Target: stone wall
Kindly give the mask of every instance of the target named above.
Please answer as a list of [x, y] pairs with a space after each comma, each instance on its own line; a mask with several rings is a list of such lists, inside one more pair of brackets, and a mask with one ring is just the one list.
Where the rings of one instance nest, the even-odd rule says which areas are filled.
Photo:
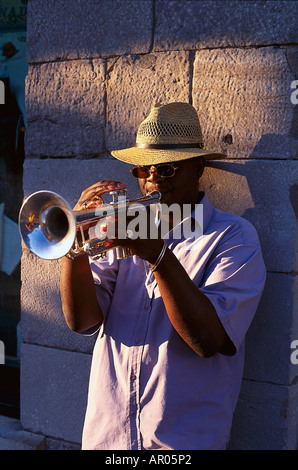
[[[26, 196], [38, 189], [53, 189], [74, 204], [84, 188], [100, 179], [118, 179], [128, 184], [130, 197], [137, 194], [137, 187], [126, 165], [114, 160], [109, 153], [112, 149], [133, 145], [137, 127], [155, 102], [185, 101], [193, 104], [199, 112], [206, 148], [227, 152], [228, 157], [207, 167], [202, 184], [211, 200], [218, 208], [239, 214], [251, 221], [259, 233], [268, 274], [264, 295], [247, 337], [247, 355], [242, 390], [234, 421], [230, 449], [297, 449], [298, 366], [291, 362], [291, 341], [298, 339], [297, 284], [297, 218], [298, 214], [297, 105], [291, 101], [291, 83], [298, 78], [297, 3], [290, 1], [273, 1], [93, 0], [28, 0], [27, 48], [29, 71], [26, 83], [28, 128], [26, 134], [26, 158], [24, 166], [24, 192]], [[63, 319], [59, 293], [59, 260], [50, 262], [37, 259], [24, 248], [22, 267], [21, 421], [24, 429], [47, 437], [47, 449], [80, 447], [93, 338], [86, 339], [68, 330]]]

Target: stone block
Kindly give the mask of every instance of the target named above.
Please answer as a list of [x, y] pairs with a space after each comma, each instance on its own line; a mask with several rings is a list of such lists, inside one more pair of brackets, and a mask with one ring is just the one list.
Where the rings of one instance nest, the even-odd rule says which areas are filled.
[[126, 56], [108, 60], [107, 75], [107, 147], [109, 151], [134, 145], [138, 126], [148, 114], [152, 106], [158, 102], [164, 103], [175, 101], [189, 102], [189, 95], [191, 79], [190, 53], [186, 51], [168, 53]]
[[32, 433], [24, 431], [19, 420], [12, 418], [4, 416], [0, 416], [0, 450], [41, 450], [45, 450], [45, 437], [40, 435], [36, 435]]
[[297, 409], [298, 389], [297, 384], [291, 387], [283, 386], [269, 383], [249, 381], [244, 381], [241, 389], [239, 401], [237, 405], [234, 417], [229, 448], [231, 450], [297, 450]]
[[26, 344], [23, 344], [21, 350], [21, 422], [24, 429], [31, 432], [38, 433], [49, 437], [80, 444], [85, 413], [91, 360], [91, 355]]
[[92, 352], [95, 337], [87, 337], [70, 331], [64, 319], [62, 311], [59, 287], [60, 267], [60, 260], [48, 261], [38, 259], [32, 254], [24, 251], [22, 263], [21, 316], [21, 336], [23, 342], [53, 347], [86, 352]]
[[104, 98], [105, 90], [104, 84], [105, 72], [104, 60], [87, 60], [47, 63], [39, 65], [30, 66], [26, 80], [26, 108], [28, 127], [26, 133], [25, 145], [27, 156], [52, 156], [56, 157], [89, 156], [99, 155], [104, 150], [104, 132], [105, 110]]
[[297, 158], [298, 152], [298, 135], [295, 129], [296, 114], [295, 107], [291, 101], [291, 84], [295, 77], [295, 73], [291, 70], [287, 58], [286, 50], [275, 47], [252, 49], [241, 49], [201, 50], [196, 52], [193, 77], [193, 104], [199, 113], [205, 145], [227, 154], [229, 158], [257, 158], [284, 159]]
[[246, 336], [246, 357], [244, 373], [244, 378], [248, 380], [255, 381], [273, 383], [281, 385], [290, 385], [297, 381], [298, 371], [298, 365], [292, 364], [291, 359], [291, 355], [293, 351], [291, 348], [291, 342], [298, 339], [298, 324], [296, 312], [295, 297], [297, 296], [298, 278], [290, 275], [277, 273], [267, 273], [266, 285], [258, 309]]
[[77, 444], [59, 440], [59, 439], [46, 438], [46, 450], [65, 451], [70, 450], [72, 451], [81, 449], [81, 443]]
[[27, 59], [29, 63], [44, 62], [70, 59], [103, 57], [133, 53], [147, 53], [151, 45], [153, 22], [153, 0], [102, 0], [98, 1], [88, 0], [50, 0], [46, 2], [42, 0], [31, 0], [28, 5], [27, 26]]
[[171, 50], [213, 48], [281, 44], [297, 43], [298, 14], [297, 5], [294, 1], [252, 1], [234, 0], [230, 1], [218, 0], [210, 2], [209, 0], [203, 1], [192, 0], [182, 1], [173, 0], [169, 1], [156, 0], [156, 22], [154, 38], [154, 50]]
[[297, 237], [298, 200], [297, 195], [298, 165], [297, 161], [235, 160], [225, 161], [213, 161], [212, 166], [206, 167], [200, 187], [205, 190], [214, 206], [222, 210], [240, 215], [250, 221], [255, 227], [259, 235], [266, 267], [270, 271], [290, 273], [298, 272]]
[[288, 62], [291, 69], [295, 74], [297, 80], [298, 76], [298, 45], [294, 45], [296, 46], [290, 46], [286, 47], [286, 53]]
[[[76, 204], [83, 190], [100, 180], [114, 180], [123, 182], [128, 187], [128, 198], [140, 197], [140, 192], [137, 180], [131, 175], [130, 171], [131, 165], [121, 162], [110, 156], [110, 158], [72, 159], [54, 158], [40, 159], [34, 158], [25, 160], [24, 165], [24, 175], [23, 179], [24, 197], [28, 197], [33, 192], [41, 190], [50, 190], [56, 192], [61, 195], [73, 206]], [[112, 199], [110, 195], [102, 196], [107, 202]]]
[[[22, 286], [21, 291], [21, 322], [22, 338], [23, 342], [58, 348], [87, 352], [92, 352], [95, 338], [82, 336], [69, 330], [65, 322], [61, 308], [61, 303], [59, 287], [60, 269], [61, 260], [45, 261], [28, 252], [28, 248], [24, 247], [21, 265]], [[24, 167], [24, 191], [25, 197], [38, 190], [50, 190], [56, 192], [66, 199], [72, 206], [76, 203], [83, 189], [102, 179], [115, 179], [124, 182], [129, 189], [128, 195], [130, 198], [139, 197], [138, 184], [129, 171], [129, 166], [114, 159], [98, 159], [84, 160], [62, 159], [26, 159]], [[111, 200], [109, 195], [105, 201]]]

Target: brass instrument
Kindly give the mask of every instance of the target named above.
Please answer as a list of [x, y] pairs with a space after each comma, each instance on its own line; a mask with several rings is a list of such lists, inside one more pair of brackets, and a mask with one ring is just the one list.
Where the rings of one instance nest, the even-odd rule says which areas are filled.
[[[94, 258], [105, 257], [108, 250], [115, 249], [118, 260], [131, 256], [130, 250], [126, 248], [111, 246], [106, 234], [96, 238], [87, 238], [86, 227], [94, 227], [98, 222], [102, 222], [130, 208], [138, 208], [142, 209], [153, 204], [159, 205], [161, 195], [159, 191], [155, 191], [145, 196], [132, 200], [126, 199], [126, 190], [117, 190], [109, 193], [113, 196], [113, 202], [105, 203], [93, 209], [74, 211], [63, 197], [51, 191], [38, 191], [32, 194], [23, 202], [19, 215], [19, 228], [22, 239], [31, 252], [41, 258], [49, 260], [58, 259], [65, 255], [72, 258], [85, 253]], [[159, 222], [160, 209], [156, 211], [156, 226]]]

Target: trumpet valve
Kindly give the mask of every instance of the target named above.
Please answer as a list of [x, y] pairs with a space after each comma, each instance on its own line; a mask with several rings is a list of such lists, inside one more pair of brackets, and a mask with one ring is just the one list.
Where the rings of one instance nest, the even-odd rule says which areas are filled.
[[127, 188], [125, 188], [121, 189], [112, 191], [109, 193], [112, 197], [112, 202], [111, 200], [110, 204], [116, 204], [120, 202], [126, 202], [126, 198]]

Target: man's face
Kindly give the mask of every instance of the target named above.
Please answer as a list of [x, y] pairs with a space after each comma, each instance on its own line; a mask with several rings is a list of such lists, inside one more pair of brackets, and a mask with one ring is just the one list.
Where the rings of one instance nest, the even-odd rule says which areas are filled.
[[[139, 179], [139, 183], [142, 194], [144, 195], [157, 189], [162, 195], [161, 202], [168, 205], [175, 203], [180, 205], [185, 204], [194, 204], [199, 202], [199, 177], [201, 176], [204, 166], [204, 162], [203, 158], [192, 158], [184, 161], [175, 162], [175, 164], [178, 168], [173, 177], [160, 177], [155, 170], [146, 178]], [[154, 170], [154, 165], [147, 167]]]

